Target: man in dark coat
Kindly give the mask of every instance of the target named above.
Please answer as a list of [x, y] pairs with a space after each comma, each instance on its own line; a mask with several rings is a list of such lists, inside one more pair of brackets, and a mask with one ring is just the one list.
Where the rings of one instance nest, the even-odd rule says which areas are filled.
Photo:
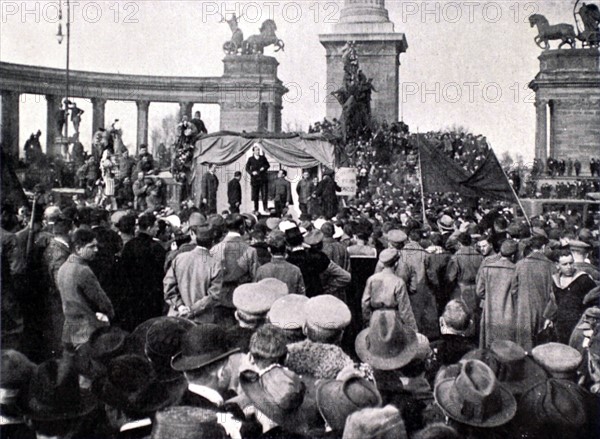
[[317, 186], [315, 190], [314, 196], [321, 201], [322, 211], [323, 215], [326, 219], [330, 219], [338, 213], [338, 200], [336, 192], [341, 192], [341, 189], [334, 179], [334, 171], [330, 170], [326, 170], [322, 179]]
[[248, 159], [245, 170], [251, 177], [251, 184], [252, 192], [251, 197], [254, 204], [254, 210], [258, 213], [259, 199], [263, 200], [262, 201], [264, 211], [268, 211], [268, 171], [270, 164], [264, 155], [261, 155], [261, 147], [259, 143], [256, 143], [253, 147], [253, 156]]
[[230, 213], [239, 213], [242, 200], [242, 191], [240, 182], [242, 173], [239, 171], [234, 172], [234, 177], [228, 184], [228, 188], [227, 193], [228, 197], [228, 201]]
[[154, 215], [150, 213], [144, 213], [138, 219], [138, 234], [123, 247], [120, 266], [120, 277], [124, 282], [120, 299], [117, 306], [121, 311], [117, 317], [122, 328], [131, 331], [140, 324], [150, 318], [162, 315], [164, 306], [163, 295], [163, 274], [166, 252], [158, 241], [154, 240], [149, 233], [155, 221]]
[[204, 123], [201, 118], [201, 113], [200, 111], [196, 111], [193, 118], [192, 118], [191, 122], [197, 129], [198, 133], [203, 135], [208, 133], [206, 132], [208, 132], [206, 127]]
[[307, 217], [309, 214], [308, 210], [308, 206], [313, 190], [314, 192], [314, 186], [310, 177], [308, 170], [304, 170], [302, 180], [297, 184], [296, 191], [298, 196], [299, 208], [302, 217]]
[[278, 177], [274, 183], [274, 197], [276, 216], [280, 217], [284, 208], [286, 208], [293, 203], [291, 191], [291, 186], [290, 182], [286, 180], [287, 171], [282, 169], [278, 171]]
[[208, 172], [204, 173], [201, 180], [201, 196], [202, 202], [206, 207], [206, 212], [208, 215], [217, 213], [217, 193], [219, 184], [219, 180], [215, 174], [216, 168], [216, 164], [209, 164], [208, 168]]

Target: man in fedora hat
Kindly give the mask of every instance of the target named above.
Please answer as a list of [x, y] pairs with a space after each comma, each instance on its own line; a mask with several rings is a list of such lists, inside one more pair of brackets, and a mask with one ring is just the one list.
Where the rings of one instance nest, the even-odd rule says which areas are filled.
[[236, 396], [235, 392], [239, 362], [242, 355], [239, 348], [232, 348], [224, 330], [215, 324], [204, 323], [190, 329], [182, 338], [181, 352], [172, 358], [171, 365], [174, 370], [183, 372], [188, 382], [188, 388], [182, 399], [180, 404], [213, 409], [223, 409], [226, 400]]
[[516, 400], [509, 390], [499, 383], [493, 371], [484, 363], [478, 360], [463, 360], [460, 364], [460, 368], [457, 376], [440, 380], [435, 386], [434, 395], [436, 403], [460, 434], [466, 435], [474, 433], [478, 435], [487, 429], [498, 429], [506, 424], [515, 416], [517, 408]]
[[219, 296], [223, 278], [221, 267], [212, 256], [209, 251], [213, 241], [213, 233], [211, 227], [206, 226], [190, 226], [190, 233], [195, 239], [196, 246], [194, 250], [179, 254], [173, 261], [163, 280], [164, 298], [169, 306], [169, 316], [178, 316], [201, 322], [214, 322], [214, 307], [219, 304]]
[[416, 332], [417, 326], [411, 306], [405, 282], [399, 277], [395, 273], [400, 257], [399, 253], [393, 249], [387, 249], [382, 251], [379, 257], [379, 261], [384, 267], [382, 271], [369, 277], [365, 286], [362, 298], [362, 307], [363, 321], [368, 324], [373, 311], [377, 309], [391, 309], [396, 311], [399, 318], [402, 322]]
[[[83, 432], [84, 420], [97, 408], [97, 402], [93, 395], [81, 389], [79, 385], [77, 372], [71, 359], [62, 359], [60, 360], [49, 360], [39, 365], [33, 372], [27, 393], [23, 400], [24, 411], [27, 422], [38, 438], [50, 437], [61, 438], [70, 438], [77, 434], [86, 437], [92, 436], [92, 431]], [[96, 424], [94, 429], [99, 429]]]
[[264, 437], [275, 438], [294, 438], [303, 437], [298, 435], [306, 434], [311, 430], [323, 425], [314, 397], [310, 396], [307, 392], [305, 384], [299, 376], [290, 370], [281, 366], [275, 366], [259, 374], [253, 371], [246, 371], [240, 375], [240, 382], [242, 389], [251, 402], [252, 406], [252, 411], [263, 427]]

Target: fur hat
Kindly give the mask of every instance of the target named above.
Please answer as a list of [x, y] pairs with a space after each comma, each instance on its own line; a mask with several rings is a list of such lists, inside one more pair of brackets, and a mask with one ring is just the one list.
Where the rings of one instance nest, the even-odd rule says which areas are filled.
[[314, 342], [308, 340], [305, 340], [288, 345], [288, 355], [285, 361], [286, 367], [303, 376], [309, 376], [318, 379], [335, 379], [340, 371], [349, 366], [353, 366], [354, 363], [350, 357], [337, 345]]

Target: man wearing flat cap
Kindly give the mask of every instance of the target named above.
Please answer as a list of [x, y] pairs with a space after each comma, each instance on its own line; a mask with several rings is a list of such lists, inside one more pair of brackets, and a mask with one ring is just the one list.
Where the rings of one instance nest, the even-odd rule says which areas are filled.
[[211, 255], [209, 251], [213, 238], [212, 228], [205, 226], [193, 226], [189, 228], [195, 238], [196, 246], [194, 250], [179, 254], [172, 263], [166, 274], [163, 282], [164, 290], [164, 298], [169, 306], [169, 316], [176, 316], [188, 318], [198, 322], [214, 322], [214, 308], [219, 302], [219, 296], [223, 279], [221, 267]]
[[[420, 232], [416, 230], [412, 231], [410, 239], [403, 231], [394, 229], [388, 232], [389, 247], [399, 252], [399, 260], [395, 272], [406, 284], [414, 316], [420, 333], [430, 338], [436, 337], [439, 333], [437, 318], [437, 307], [435, 299], [427, 281], [426, 270], [427, 252], [419, 245]], [[378, 261], [376, 272], [382, 271], [384, 265]]]
[[393, 249], [387, 249], [382, 251], [379, 257], [379, 261], [385, 266], [382, 271], [371, 276], [366, 283], [362, 298], [362, 308], [363, 320], [367, 325], [370, 320], [372, 312], [377, 309], [392, 309], [396, 311], [399, 318], [403, 323], [412, 329], [417, 333], [417, 326], [411, 306], [405, 282], [395, 274], [395, 270], [399, 261], [399, 253]]
[[572, 240], [568, 242], [571, 252], [574, 259], [574, 266], [576, 269], [584, 272], [591, 276], [596, 283], [600, 282], [600, 271], [597, 267], [592, 264], [588, 262], [588, 255], [591, 249], [591, 246], [585, 242], [577, 240]]
[[502, 340], [516, 341], [515, 329], [516, 317], [516, 311], [511, 294], [512, 284], [515, 268], [514, 262], [518, 251], [518, 242], [508, 239], [502, 243], [500, 250], [500, 259], [496, 258], [482, 265], [477, 275], [477, 285], [476, 293], [481, 302], [483, 311], [482, 315], [480, 333], [480, 348], [488, 348], [494, 340]]

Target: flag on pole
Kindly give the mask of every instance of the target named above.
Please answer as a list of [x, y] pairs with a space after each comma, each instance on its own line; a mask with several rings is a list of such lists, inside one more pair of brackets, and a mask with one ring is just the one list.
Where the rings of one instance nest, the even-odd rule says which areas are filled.
[[510, 202], [518, 202], [518, 199], [509, 181], [496, 156], [492, 149], [490, 149], [484, 161], [474, 174], [462, 182], [462, 185], [469, 190], [475, 191], [478, 197]]
[[417, 145], [419, 153], [420, 169], [423, 193], [448, 192], [457, 192], [465, 196], [477, 197], [477, 194], [460, 184], [469, 178], [468, 173], [455, 162], [431, 145], [424, 135], [417, 134]]

